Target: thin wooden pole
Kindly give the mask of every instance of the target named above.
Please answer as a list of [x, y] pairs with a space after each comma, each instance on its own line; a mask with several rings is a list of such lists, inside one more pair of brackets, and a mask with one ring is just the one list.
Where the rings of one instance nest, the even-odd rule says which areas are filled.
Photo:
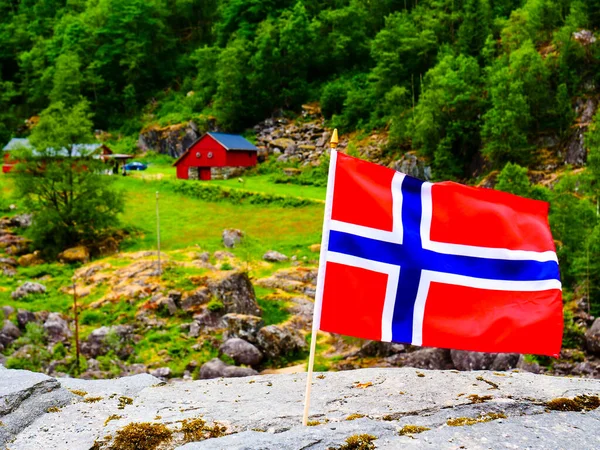
[[337, 128], [332, 133], [330, 144], [331, 149], [326, 201], [322, 237], [319, 266], [313, 315], [313, 319], [310, 352], [307, 373], [307, 377], [305, 395], [305, 402], [302, 425], [307, 426], [308, 422], [312, 381], [317, 340], [317, 335], [320, 324], [322, 293], [323, 293], [326, 262], [326, 255], [328, 243], [329, 229], [329, 223], [331, 216], [334, 178], [337, 156], [336, 149], [339, 142]]
[[81, 371], [80, 366], [80, 357], [79, 334], [79, 323], [77, 302], [76, 285], [74, 281], [73, 286], [73, 303], [75, 326], [75, 337], [76, 359], [76, 373], [78, 377]]
[[316, 349], [317, 335], [317, 327], [313, 326], [312, 330], [311, 339], [310, 353], [309, 357], [307, 377], [307, 381], [305, 393], [305, 403], [302, 426], [307, 426], [309, 414], [310, 403], [310, 399], [312, 383], [312, 379]]
[[161, 266], [161, 259], [160, 255], [161, 251], [160, 246], [160, 232], [159, 211], [159, 193], [157, 190], [156, 195], [156, 211], [157, 233], [157, 245], [158, 269], [159, 277], [162, 273]]

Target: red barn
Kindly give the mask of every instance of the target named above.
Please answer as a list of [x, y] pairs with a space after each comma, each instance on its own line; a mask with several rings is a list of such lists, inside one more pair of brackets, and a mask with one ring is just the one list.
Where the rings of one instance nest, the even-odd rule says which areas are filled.
[[186, 152], [181, 155], [173, 165], [177, 168], [177, 178], [182, 179], [190, 179], [211, 180], [211, 167], [249, 167], [257, 165], [257, 155], [258, 149], [250, 142], [241, 136], [221, 133], [215, 133], [211, 132], [206, 134], [201, 137], [190, 146]]

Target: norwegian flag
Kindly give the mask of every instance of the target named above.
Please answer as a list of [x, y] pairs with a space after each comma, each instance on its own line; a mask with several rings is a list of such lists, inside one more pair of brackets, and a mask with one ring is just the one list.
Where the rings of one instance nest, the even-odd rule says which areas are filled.
[[368, 339], [428, 346], [487, 352], [513, 352], [559, 356], [563, 327], [561, 287], [557, 257], [547, 218], [548, 204], [489, 189], [475, 188], [449, 182], [439, 183], [423, 182], [390, 169], [332, 151], [315, 310], [315, 329]]

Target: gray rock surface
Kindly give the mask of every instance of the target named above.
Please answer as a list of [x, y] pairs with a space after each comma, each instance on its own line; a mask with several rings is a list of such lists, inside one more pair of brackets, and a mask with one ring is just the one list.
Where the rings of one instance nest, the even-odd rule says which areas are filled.
[[236, 229], [224, 229], [222, 235], [223, 243], [225, 247], [229, 248], [233, 248], [236, 244], [240, 243], [243, 236], [243, 231]]
[[55, 312], [49, 314], [44, 324], [44, 328], [47, 334], [49, 342], [61, 342], [66, 340], [71, 337], [72, 333], [68, 326], [68, 323], [63, 319], [59, 313], [53, 313]]
[[263, 256], [263, 260], [271, 262], [279, 262], [288, 261], [289, 257], [281, 253], [276, 251], [271, 250], [266, 252]]
[[260, 329], [257, 335], [257, 345], [268, 358], [274, 359], [305, 349], [307, 345], [301, 333], [297, 330], [281, 325], [270, 325]]
[[[102, 450], [110, 449], [110, 439], [127, 424], [134, 422], [162, 423], [174, 432], [174, 441], [160, 449], [303, 449], [318, 450], [339, 447], [351, 435], [367, 433], [377, 437], [375, 443], [379, 449], [415, 448], [470, 449], [508, 448], [529, 449], [600, 449], [600, 409], [584, 412], [548, 412], [545, 403], [558, 397], [572, 398], [579, 395], [600, 396], [600, 382], [596, 380], [554, 377], [515, 372], [499, 373], [480, 371], [465, 372], [416, 370], [411, 368], [367, 369], [314, 375], [309, 419], [319, 424], [305, 428], [301, 424], [306, 374], [269, 375], [199, 381], [175, 382], [156, 386], [157, 379], [147, 375], [114, 380], [93, 381], [60, 379], [62, 386], [87, 391], [87, 397], [102, 397], [93, 403], [84, 402], [83, 397], [75, 396], [59, 412], [42, 414], [19, 433], [10, 445], [10, 450], [89, 450], [96, 440]], [[182, 434], [177, 431], [182, 420], [201, 417], [209, 424], [217, 422], [227, 427], [227, 436], [185, 445]], [[468, 426], [448, 426], [447, 421], [461, 417], [480, 418], [490, 413], [503, 414], [507, 417]], [[0, 396], [24, 390], [5, 380], [9, 372], [11, 379], [25, 379], [21, 371], [0, 371]], [[411, 437], [398, 435], [404, 425], [420, 425], [431, 429]], [[36, 382], [57, 382], [43, 375], [33, 374], [34, 380], [24, 384], [24, 389]], [[345, 420], [351, 415], [365, 415], [357, 420]], [[10, 413], [0, 418], [4, 423], [12, 417]], [[128, 396], [131, 404], [119, 399]]]
[[200, 379], [227, 378], [233, 378], [253, 376], [258, 374], [258, 372], [250, 368], [246, 368], [229, 365], [217, 358], [215, 358], [202, 365], [200, 369]]
[[7, 346], [11, 344], [15, 340], [20, 337], [21, 333], [18, 327], [8, 320], [5, 320], [2, 328], [0, 331], [0, 345]]
[[600, 318], [597, 318], [594, 322], [591, 328], [587, 331], [585, 335], [586, 343], [587, 348], [590, 352], [600, 356]]
[[111, 350], [115, 350], [118, 355], [124, 359], [133, 351], [131, 346], [133, 334], [133, 327], [126, 325], [118, 325], [109, 327], [103, 326], [92, 331], [86, 340], [81, 345], [81, 351], [84, 356], [91, 358], [95, 358], [105, 354]]
[[501, 353], [491, 353], [475, 352], [456, 350], [451, 350], [450, 355], [455, 368], [459, 370], [498, 370], [500, 371], [509, 370], [516, 367], [519, 361], [519, 354]]
[[22, 285], [17, 288], [10, 296], [14, 299], [19, 299], [31, 294], [42, 294], [46, 292], [46, 287], [40, 283], [32, 282], [27, 281]]
[[259, 331], [264, 325], [264, 321], [259, 317], [253, 315], [237, 314], [231, 313], [233, 314], [227, 314], [221, 318], [226, 329], [223, 335], [223, 339], [226, 340], [233, 338], [240, 338], [252, 343], [256, 343], [256, 337]]
[[3, 368], [0, 372], [0, 423], [0, 448], [4, 449], [6, 444], [12, 440], [16, 435], [29, 425], [38, 417], [46, 413], [48, 409], [54, 407], [58, 408], [70, 403], [73, 395], [60, 387], [58, 381], [43, 374], [30, 372], [22, 370], [7, 370]]
[[34, 313], [30, 311], [22, 309], [19, 309], [17, 313], [17, 321], [20, 327], [24, 329], [27, 323], [34, 322], [36, 321], [36, 317]]
[[220, 347], [219, 350], [223, 353], [230, 357], [238, 364], [242, 364], [252, 366], [256, 366], [263, 360], [263, 356], [256, 346], [242, 339], [237, 338], [227, 339]]

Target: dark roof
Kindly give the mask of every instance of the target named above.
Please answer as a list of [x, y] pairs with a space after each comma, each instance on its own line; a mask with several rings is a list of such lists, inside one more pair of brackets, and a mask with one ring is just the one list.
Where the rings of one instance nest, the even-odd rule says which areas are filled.
[[[104, 145], [101, 144], [75, 144], [72, 148], [71, 157], [87, 157], [95, 153], [100, 148]], [[22, 148], [33, 149], [33, 156], [41, 156], [42, 154], [33, 148], [28, 139], [13, 138], [4, 148], [4, 151], [10, 151]], [[59, 156], [68, 157], [69, 153], [67, 149], [61, 149], [57, 151], [51, 148], [48, 148], [44, 155], [55, 157]]]
[[9, 151], [21, 148], [26, 148], [31, 149], [31, 144], [30, 144], [28, 139], [22, 138], [12, 138], [6, 145], [3, 149], [5, 151]]
[[206, 134], [208, 134], [216, 140], [228, 150], [243, 150], [258, 151], [258, 148], [242, 136], [222, 133], [210, 132]]
[[188, 148], [172, 165], [175, 166], [186, 156], [194, 145], [203, 139], [208, 135], [214, 139], [228, 151], [258, 151], [258, 148], [242, 136], [215, 132], [210, 132], [203, 135], [191, 144]]

